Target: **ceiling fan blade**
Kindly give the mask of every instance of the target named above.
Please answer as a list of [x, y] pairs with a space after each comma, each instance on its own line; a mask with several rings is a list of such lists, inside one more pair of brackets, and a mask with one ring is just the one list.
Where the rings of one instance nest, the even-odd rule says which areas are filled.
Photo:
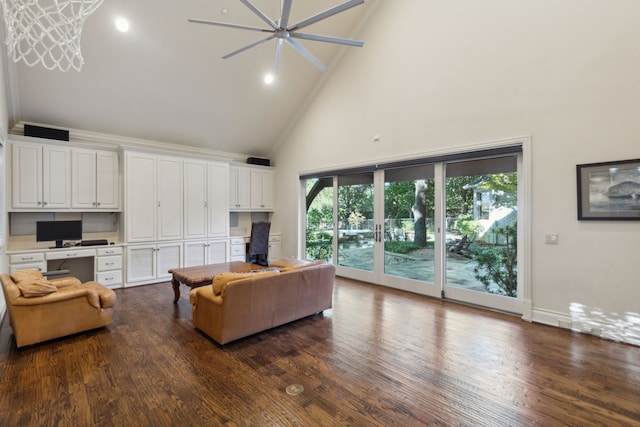
[[326, 67], [314, 56], [305, 48], [296, 41], [290, 38], [284, 39], [292, 46], [301, 54], [315, 66], [322, 71], [326, 71]]
[[263, 39], [257, 41], [227, 54], [222, 57], [223, 59], [227, 59], [235, 55], [245, 51], [256, 46], [266, 42], [276, 37], [276, 36], [277, 35], [273, 34], [272, 35]]
[[193, 19], [188, 19], [188, 22], [193, 23], [210, 25], [226, 27], [238, 29], [249, 30], [253, 31], [266, 32], [273, 32], [273, 30], [266, 29], [255, 27], [240, 25], [225, 23], [212, 21]]
[[298, 38], [308, 40], [319, 41], [351, 46], [362, 47], [364, 44], [364, 42], [360, 41], [333, 37], [317, 35], [308, 34], [295, 32], [290, 32], [290, 37]]
[[273, 74], [276, 75], [278, 74], [280, 58], [281, 58], [282, 48], [283, 44], [283, 40], [284, 39], [280, 38], [277, 41], [276, 46], [276, 50], [274, 62], [274, 70]]
[[282, 9], [280, 24], [280, 28], [287, 28], [291, 10], [292, 0], [284, 0], [283, 4]]
[[360, 4], [364, 3], [364, 0], [351, 0], [342, 4], [329, 9], [325, 11], [315, 15], [292, 26], [286, 29], [289, 31], [294, 31], [308, 26], [341, 12], [356, 6]]
[[240, 0], [243, 4], [270, 26], [275, 30], [279, 29], [279, 26], [268, 17], [256, 7], [251, 3], [247, 0]]

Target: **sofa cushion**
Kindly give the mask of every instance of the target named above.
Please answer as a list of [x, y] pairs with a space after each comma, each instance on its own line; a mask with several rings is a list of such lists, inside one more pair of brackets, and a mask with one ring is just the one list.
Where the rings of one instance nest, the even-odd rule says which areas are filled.
[[270, 262], [270, 266], [277, 267], [279, 268], [281, 272], [285, 272], [315, 265], [323, 264], [326, 262], [323, 260], [318, 260], [310, 261], [294, 259], [290, 259], [282, 258]]
[[27, 298], [44, 296], [56, 291], [57, 287], [51, 282], [45, 279], [39, 271], [33, 270], [19, 270], [11, 274], [12, 279], [21, 292], [22, 296], [27, 297]]
[[278, 270], [270, 270], [255, 270], [247, 272], [236, 273], [232, 272], [228, 272], [217, 274], [214, 278], [212, 284], [213, 290], [215, 295], [221, 295], [224, 291], [228, 284], [234, 281], [242, 279], [256, 277], [257, 275], [264, 276], [280, 274]]

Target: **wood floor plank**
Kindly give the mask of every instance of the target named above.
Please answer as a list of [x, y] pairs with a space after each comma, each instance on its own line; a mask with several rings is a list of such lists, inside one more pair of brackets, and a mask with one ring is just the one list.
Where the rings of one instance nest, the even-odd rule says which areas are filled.
[[[332, 310], [222, 346], [192, 327], [188, 294], [173, 305], [173, 290], [169, 283], [117, 290], [118, 301], [113, 323], [105, 328], [17, 350], [6, 317], [0, 328], [0, 426], [155, 426], [409, 426], [640, 425], [640, 348], [524, 321], [515, 317], [345, 279], [337, 278]], [[292, 384], [303, 384], [304, 390], [300, 395], [288, 395], [285, 388]]]

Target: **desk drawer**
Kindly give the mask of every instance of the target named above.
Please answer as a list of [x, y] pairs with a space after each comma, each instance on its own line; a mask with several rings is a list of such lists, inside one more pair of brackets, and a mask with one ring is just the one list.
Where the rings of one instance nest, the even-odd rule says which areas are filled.
[[10, 267], [10, 273], [14, 273], [16, 271], [25, 269], [32, 270], [36, 270], [42, 272], [46, 271], [46, 264], [43, 262], [33, 262], [35, 263], [30, 263], [12, 264]]
[[82, 249], [78, 250], [54, 251], [46, 253], [46, 260], [56, 260], [70, 258], [95, 257], [96, 251], [92, 249]]
[[114, 256], [99, 257], [97, 260], [97, 272], [112, 270], [118, 270], [122, 268], [122, 256], [118, 255]]
[[27, 253], [21, 254], [10, 255], [10, 264], [27, 263], [41, 262], [44, 261], [44, 253]]
[[121, 247], [110, 247], [108, 248], [101, 248], [97, 250], [97, 255], [100, 256], [123, 255], [123, 248]]
[[102, 284], [108, 287], [120, 285], [122, 284], [122, 270], [115, 270], [113, 271], [98, 272], [96, 275], [97, 282]]
[[240, 245], [232, 245], [231, 248], [231, 256], [240, 256], [245, 254], [246, 252], [246, 247], [244, 243]]

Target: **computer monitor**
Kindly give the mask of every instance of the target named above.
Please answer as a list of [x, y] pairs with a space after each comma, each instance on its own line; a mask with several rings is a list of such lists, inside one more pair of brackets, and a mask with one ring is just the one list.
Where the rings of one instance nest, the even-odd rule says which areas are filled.
[[55, 241], [56, 243], [55, 248], [63, 248], [63, 240], [82, 240], [82, 220], [69, 220], [67, 221], [38, 221], [36, 224], [36, 241], [40, 242], [45, 241]]

